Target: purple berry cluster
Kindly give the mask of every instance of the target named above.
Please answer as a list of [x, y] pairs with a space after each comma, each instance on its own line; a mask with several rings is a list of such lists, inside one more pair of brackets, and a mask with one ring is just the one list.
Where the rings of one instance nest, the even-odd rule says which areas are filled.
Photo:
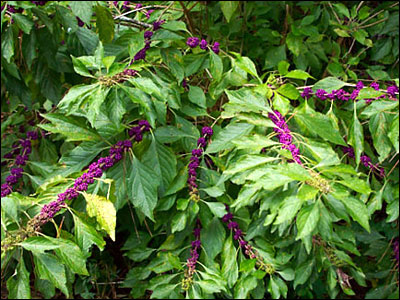
[[152, 31], [149, 30], [144, 32], [145, 44], [145, 46], [135, 54], [134, 58], [130, 63], [131, 65], [134, 61], [143, 60], [146, 58], [146, 53], [149, 48], [150, 50], [151, 42], [151, 38], [156, 30], [160, 29], [162, 24], [166, 21], [164, 20], [160, 20], [162, 21], [156, 21], [153, 23], [153, 27]]
[[137, 75], [138, 72], [136, 70], [130, 69], [125, 69], [124, 71], [119, 73], [115, 75], [114, 75], [117, 82], [122, 83], [129, 79], [129, 78], [134, 76]]
[[[7, 12], [10, 13], [22, 13], [24, 11], [23, 8], [16, 8], [16, 7], [11, 5], [7, 5]], [[2, 12], [5, 6], [5, 4], [1, 6], [1, 10]]]
[[84, 27], [85, 24], [83, 20], [82, 20], [78, 17], [76, 16], [77, 23], [79, 27]]
[[14, 144], [12, 151], [4, 155], [4, 158], [9, 159], [13, 159], [15, 156], [15, 165], [20, 167], [13, 168], [10, 171], [11, 174], [6, 178], [6, 183], [1, 185], [1, 198], [5, 197], [12, 193], [12, 188], [18, 181], [18, 179], [22, 177], [23, 168], [22, 170], [21, 166], [25, 165], [28, 159], [28, 155], [31, 153], [32, 149], [31, 140], [35, 140], [38, 139], [38, 133], [35, 131], [28, 131], [26, 139], [21, 139], [18, 144]]
[[[385, 171], [383, 167], [379, 167], [379, 163], [378, 163], [375, 165], [371, 163], [371, 158], [366, 155], [361, 155], [360, 158], [361, 163], [366, 167], [370, 169], [378, 171], [380, 176], [383, 177], [385, 177]], [[345, 155], [346, 153], [348, 156], [349, 157], [354, 159], [355, 157], [354, 149], [351, 147], [343, 147], [342, 149]]]
[[282, 148], [290, 151], [292, 155], [294, 161], [299, 164], [302, 165], [302, 163], [299, 157], [299, 149], [292, 143], [293, 139], [291, 135], [291, 132], [284, 118], [280, 113], [279, 111], [275, 110], [274, 113], [268, 113], [268, 116], [276, 126], [274, 129], [275, 132], [278, 133], [278, 137], [281, 144], [283, 145]]
[[[207, 41], [204, 39], [201, 40], [197, 37], [189, 37], [187, 40], [186, 44], [191, 48], [195, 48], [200, 45], [200, 47], [202, 50], [206, 50], [208, 45]], [[211, 46], [211, 50], [215, 53], [218, 54], [220, 51], [220, 46], [219, 42], [213, 42], [215, 43]]]
[[271, 274], [275, 271], [272, 265], [265, 263], [263, 257], [243, 238], [244, 234], [240, 228], [237, 222], [232, 221], [234, 216], [230, 211], [229, 205], [225, 204], [225, 206], [227, 213], [222, 217], [222, 221], [227, 224], [227, 228], [233, 232], [233, 236], [234, 240], [238, 241], [240, 246], [246, 255], [251, 259], [256, 259], [256, 266], [260, 269], [265, 271], [270, 274]]
[[191, 256], [187, 260], [187, 268], [185, 271], [185, 276], [182, 282], [182, 287], [184, 290], [188, 290], [193, 280], [193, 276], [196, 268], [196, 266], [199, 256], [198, 250], [200, 249], [201, 245], [200, 236], [201, 228], [201, 224], [199, 219], [197, 219], [196, 224], [196, 226], [193, 232], [195, 239], [191, 244], [191, 252], [190, 250]]
[[93, 183], [95, 178], [98, 178], [102, 176], [104, 171], [112, 167], [116, 163], [122, 159], [124, 153], [128, 151], [132, 146], [132, 143], [129, 139], [124, 141], [120, 141], [110, 148], [109, 156], [103, 157], [90, 165], [87, 172], [75, 180], [74, 187], [68, 188], [65, 192], [58, 194], [57, 200], [43, 206], [41, 213], [34, 218], [35, 229], [42, 226], [55, 216], [61, 209], [64, 205], [66, 200], [71, 200], [78, 197], [79, 193], [88, 189], [89, 184]]
[[128, 133], [130, 137], [134, 137], [134, 139], [137, 143], [138, 142], [142, 141], [144, 132], [150, 131], [150, 125], [147, 120], [140, 120], [138, 123], [138, 125], [131, 128]]
[[[359, 94], [360, 90], [364, 88], [364, 84], [360, 81], [356, 85], [356, 87], [351, 94], [342, 89], [334, 90], [330, 93], [329, 93], [322, 89], [317, 90], [314, 95], [319, 99], [324, 101], [328, 99], [331, 100], [339, 100], [344, 101], [355, 100]], [[393, 85], [387, 88], [386, 93], [376, 98], [379, 99], [386, 98], [388, 95], [392, 100], [396, 100], [396, 94], [398, 94], [398, 90], [397, 86]], [[301, 95], [303, 98], [308, 99], [312, 97], [313, 93], [311, 87], [305, 87]], [[374, 82], [369, 86], [375, 90], [379, 90], [379, 83]], [[366, 99], [366, 102], [369, 103], [376, 99]]]
[[207, 126], [202, 128], [202, 135], [197, 141], [197, 148], [192, 150], [192, 155], [190, 158], [190, 162], [188, 166], [188, 183], [190, 194], [190, 198], [196, 201], [200, 200], [199, 199], [198, 192], [198, 186], [196, 182], [197, 178], [197, 174], [196, 169], [199, 167], [201, 158], [203, 154], [203, 151], [207, 143], [207, 138], [210, 138], [213, 134], [213, 129]]

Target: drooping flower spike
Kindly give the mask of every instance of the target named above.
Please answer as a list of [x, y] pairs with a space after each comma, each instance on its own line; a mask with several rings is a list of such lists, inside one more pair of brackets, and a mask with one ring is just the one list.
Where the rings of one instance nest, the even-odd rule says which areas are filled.
[[233, 221], [233, 215], [230, 211], [229, 205], [225, 204], [225, 206], [227, 213], [222, 217], [222, 221], [226, 224], [228, 229], [232, 231], [234, 240], [238, 241], [239, 245], [244, 252], [246, 256], [252, 259], [256, 259], [256, 265], [259, 269], [263, 270], [269, 274], [275, 273], [275, 269], [272, 265], [265, 262], [263, 257], [259, 254], [257, 250], [252, 247], [244, 238], [244, 234], [240, 228], [237, 222]]
[[197, 178], [197, 174], [196, 170], [199, 166], [204, 149], [206, 147], [207, 141], [213, 134], [213, 129], [210, 127], [202, 127], [202, 135], [197, 141], [197, 148], [192, 150], [192, 155], [190, 158], [190, 162], [188, 166], [188, 180], [187, 180], [189, 188], [190, 199], [197, 201], [199, 200], [198, 190], [198, 186], [196, 182]]
[[10, 175], [6, 177], [6, 182], [1, 185], [1, 198], [5, 197], [13, 192], [13, 185], [15, 185], [22, 176], [23, 171], [23, 167], [28, 159], [29, 155], [32, 151], [31, 141], [38, 139], [38, 133], [35, 131], [28, 131], [26, 139], [21, 139], [18, 144], [14, 144], [13, 147], [14, 149], [10, 152], [4, 155], [4, 158], [11, 159], [15, 158], [14, 164], [20, 167], [12, 168], [10, 170]]
[[[132, 146], [131, 140], [118, 141], [114, 146], [112, 146], [107, 157], [102, 157], [96, 162], [90, 164], [87, 172], [75, 180], [73, 187], [67, 189], [65, 192], [58, 194], [57, 200], [53, 201], [48, 204], [44, 205], [40, 213], [30, 220], [28, 225], [36, 231], [42, 226], [52, 219], [64, 206], [66, 200], [73, 200], [79, 196], [79, 192], [86, 191], [89, 185], [93, 183], [95, 178], [100, 178], [105, 170], [109, 169], [122, 159], [124, 153], [126, 153]], [[142, 139], [143, 132], [150, 130], [150, 124], [145, 120], [140, 120], [137, 126], [133, 127], [129, 132], [129, 135], [137, 141], [141, 141]], [[131, 132], [133, 128], [135, 129]]]
[[187, 265], [182, 283], [182, 289], [184, 290], [188, 290], [190, 286], [193, 281], [193, 276], [195, 272], [196, 266], [199, 256], [199, 251], [201, 247], [200, 235], [201, 229], [201, 224], [199, 218], [198, 220], [197, 218], [195, 230], [194, 228], [193, 233], [195, 240], [191, 242], [191, 252], [190, 250], [191, 256], [187, 260], [186, 267]]
[[302, 163], [299, 156], [299, 149], [292, 143], [293, 139], [291, 135], [291, 132], [284, 118], [280, 113], [279, 111], [275, 110], [274, 113], [268, 113], [268, 116], [276, 126], [274, 129], [275, 132], [278, 133], [278, 137], [283, 149], [286, 149], [290, 151], [292, 155], [294, 161], [299, 164], [302, 165]]

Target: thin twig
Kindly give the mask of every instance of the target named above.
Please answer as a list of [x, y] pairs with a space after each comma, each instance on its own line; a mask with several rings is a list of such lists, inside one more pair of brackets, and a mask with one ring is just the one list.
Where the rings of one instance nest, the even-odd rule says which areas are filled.
[[360, 26], [366, 23], [373, 18], [386, 10], [386, 9], [391, 8], [398, 5], [399, 3], [397, 2], [391, 5], [387, 8], [383, 9], [371, 16], [366, 19], [361, 23], [359, 24]]
[[171, 8], [171, 7], [174, 3], [174, 1], [171, 1], [171, 2], [161, 13], [157, 20], [158, 21], [160, 21], [165, 12], [170, 8]]
[[180, 4], [184, 12], [185, 17], [188, 23], [189, 27], [191, 33], [194, 34], [194, 30], [193, 25], [188, 13], [189, 13], [189, 12], [186, 7], [184, 3], [182, 2], [184, 1], [179, 1]]
[[388, 17], [385, 18], [372, 23], [362, 26], [358, 27], [358, 29], [361, 29], [373, 26], [382, 22], [386, 21], [388, 18]]
[[130, 23], [142, 26], [142, 27], [151, 28], [152, 26], [153, 25], [149, 24], [136, 20], [123, 16], [120, 16], [118, 19], [122, 20], [120, 21], [125, 21]]

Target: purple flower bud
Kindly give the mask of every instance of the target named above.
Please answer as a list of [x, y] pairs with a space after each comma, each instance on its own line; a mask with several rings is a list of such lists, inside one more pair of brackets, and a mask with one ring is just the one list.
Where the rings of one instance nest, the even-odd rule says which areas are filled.
[[370, 87], [376, 89], [374, 90], [379, 90], [379, 84], [376, 82], [372, 82], [374, 83], [371, 83]]
[[207, 41], [204, 39], [202, 39], [200, 43], [200, 48], [204, 50], [208, 49], [207, 48]]
[[192, 151], [192, 155], [195, 156], [199, 157], [202, 156], [203, 152], [203, 150], [201, 149], [193, 149]]
[[400, 92], [399, 91], [397, 87], [398, 86], [392, 85], [394, 86], [389, 86], [387, 89], [387, 93], [391, 95], [392, 97], [396, 97], [396, 93]]
[[216, 41], [212, 47], [212, 51], [217, 54], [219, 54], [220, 50], [219, 48], [220, 44], [217, 42]]
[[160, 29], [162, 24], [165, 23], [165, 20], [160, 20], [162, 21], [155, 21], [153, 24], [153, 31], [155, 31], [159, 29]]
[[199, 44], [199, 38], [195, 37], [189, 37], [187, 40], [186, 44], [191, 48], [194, 48], [198, 46]]
[[198, 240], [193, 241], [192, 244], [191, 244], [193, 248], [197, 248], [201, 246], [201, 241], [197, 239]]
[[230, 222], [229, 222], [227, 227], [229, 228], [227, 229], [237, 229], [239, 227], [237, 222], [232, 221]]
[[204, 137], [200, 137], [197, 141], [197, 145], [201, 147], [201, 148], [205, 148], [206, 144], [206, 141]]
[[212, 136], [213, 134], [213, 129], [210, 127], [206, 127], [208, 126], [202, 128], [202, 135]]
[[186, 79], [183, 79], [182, 83], [182, 87], [185, 88], [189, 87], [188, 86]]
[[318, 89], [315, 94], [317, 98], [318, 97], [321, 100], [326, 100], [327, 96], [326, 97], [327, 93], [326, 91], [322, 89]]
[[153, 32], [151, 31], [145, 31], [144, 33], [144, 37], [145, 39], [149, 39], [153, 36]]
[[143, 58], [143, 61], [146, 57], [146, 49], [144, 48], [140, 50], [135, 54], [134, 59], [134, 61], [142, 60]]
[[360, 89], [364, 88], [364, 85], [362, 81], [358, 81], [360, 82], [357, 82], [356, 87], [357, 90], [362, 90]]
[[371, 158], [367, 157], [369, 156], [364, 155], [360, 157], [360, 161], [364, 164], [365, 167], [369, 167], [370, 161], [371, 163]]
[[312, 89], [310, 87], [306, 87], [301, 94], [301, 97], [306, 98], [304, 99], [308, 99], [311, 98], [313, 90], [312, 92]]
[[135, 9], [139, 9], [143, 7], [143, 5], [139, 3], [135, 5]]

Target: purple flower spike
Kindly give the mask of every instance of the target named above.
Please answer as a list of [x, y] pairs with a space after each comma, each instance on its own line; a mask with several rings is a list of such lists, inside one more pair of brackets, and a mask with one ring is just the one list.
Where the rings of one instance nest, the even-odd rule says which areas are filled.
[[194, 48], [198, 46], [200, 41], [199, 42], [199, 38], [195, 37], [189, 37], [187, 40], [186, 44], [191, 48]]

